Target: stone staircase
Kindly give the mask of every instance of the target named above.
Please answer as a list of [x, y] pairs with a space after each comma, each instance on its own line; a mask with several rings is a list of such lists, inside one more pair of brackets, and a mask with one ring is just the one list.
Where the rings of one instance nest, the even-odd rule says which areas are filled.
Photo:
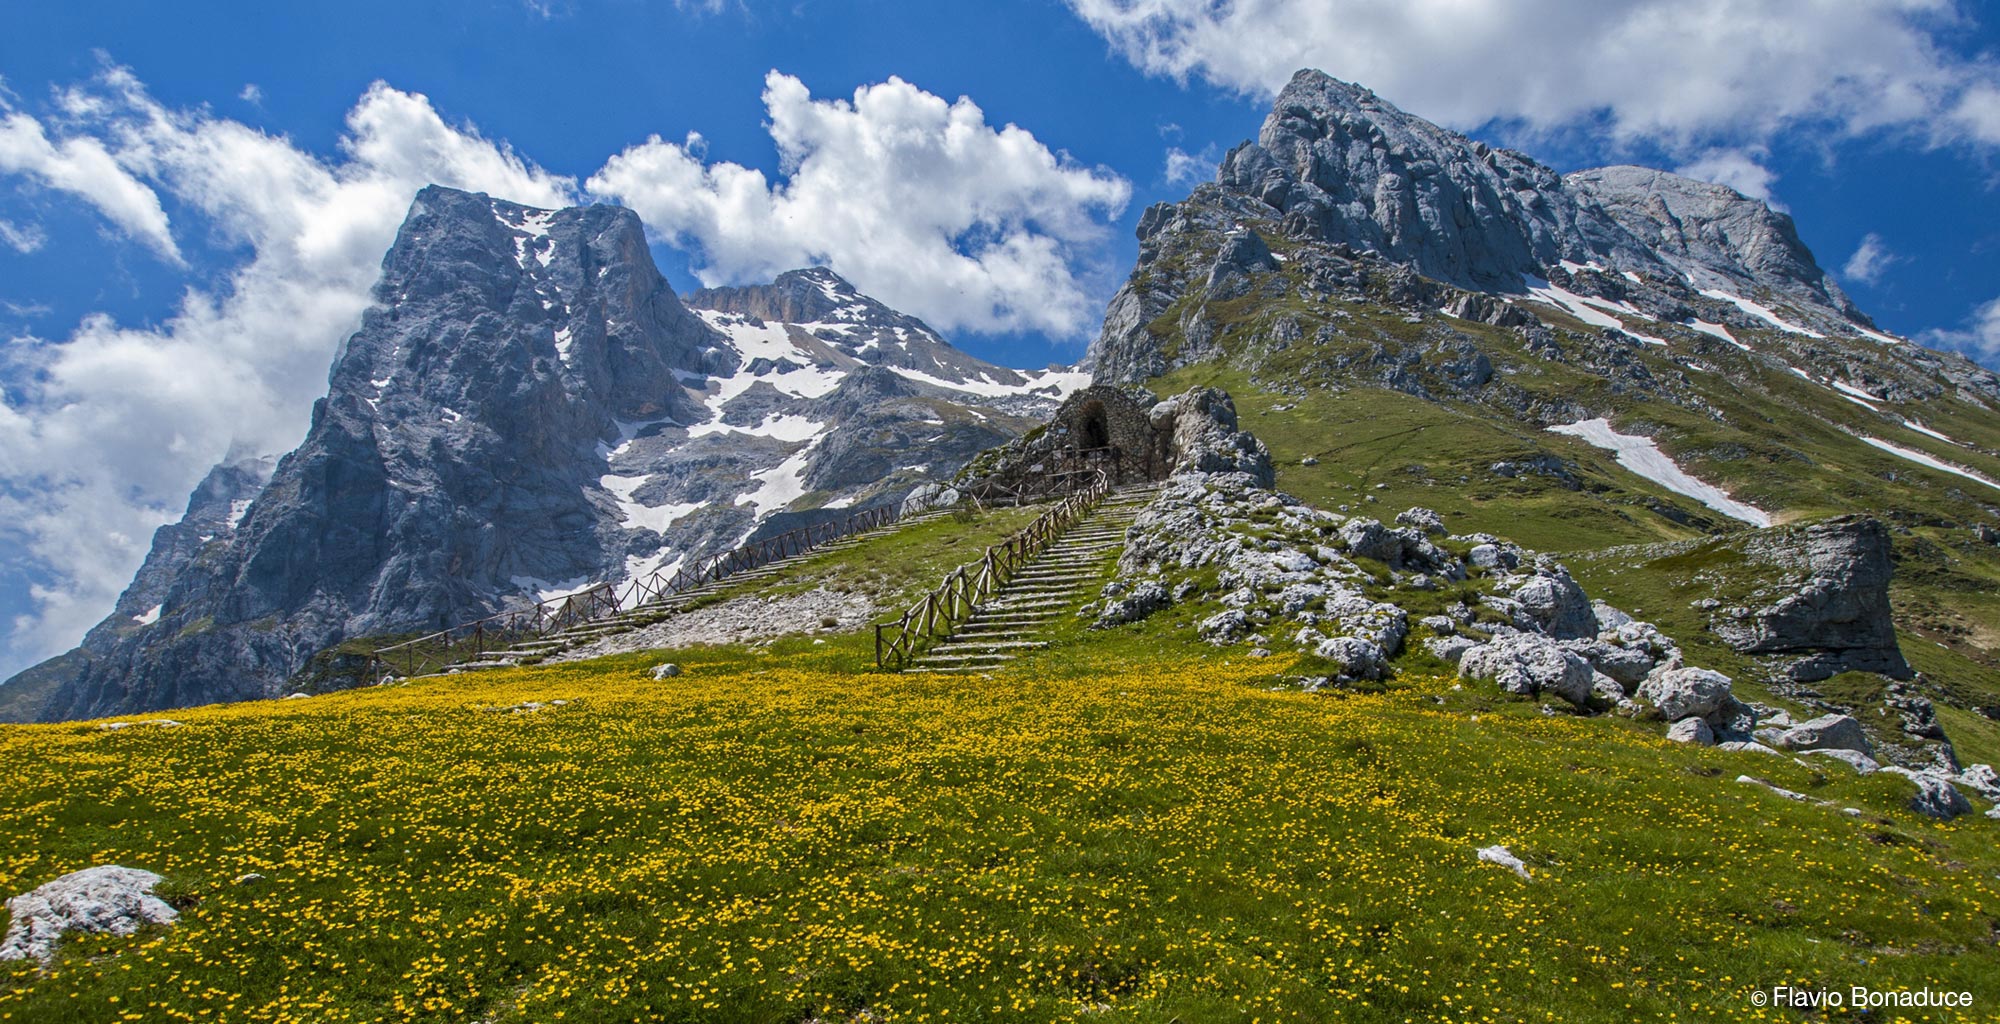
[[504, 668], [537, 661], [549, 656], [609, 636], [652, 625], [697, 605], [717, 594], [779, 577], [805, 561], [849, 549], [887, 534], [949, 515], [950, 511], [935, 511], [905, 517], [886, 527], [853, 534], [765, 564], [752, 570], [731, 574], [660, 600], [611, 616], [580, 623], [565, 630], [519, 642], [488, 654], [484, 659], [454, 664], [447, 671]]
[[905, 672], [976, 673], [996, 670], [1027, 653], [1048, 647], [1047, 641], [1035, 639], [1060, 616], [1073, 610], [1087, 597], [1090, 585], [1100, 579], [1106, 563], [1123, 551], [1126, 530], [1159, 489], [1157, 483], [1123, 488], [1111, 494], [1085, 519], [1069, 529], [1035, 560], [1025, 566], [991, 599], [977, 608], [952, 634], [912, 660]]

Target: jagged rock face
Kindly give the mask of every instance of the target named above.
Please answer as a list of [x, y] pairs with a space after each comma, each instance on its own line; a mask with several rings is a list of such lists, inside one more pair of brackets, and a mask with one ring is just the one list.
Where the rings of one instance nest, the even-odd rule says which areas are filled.
[[[1565, 185], [1584, 202], [1594, 206], [1639, 242], [1644, 252], [1686, 275], [1693, 287], [1749, 294], [1763, 287], [1806, 304], [1824, 307], [1858, 323], [1866, 319], [1805, 247], [1790, 216], [1726, 187], [1643, 167], [1615, 166], [1574, 172], [1564, 177]], [[1611, 270], [1631, 269], [1613, 260]]]
[[[921, 320], [897, 311], [857, 291], [851, 284], [824, 267], [785, 272], [769, 285], [699, 289], [686, 302], [693, 309], [738, 315], [750, 321], [772, 321], [789, 325], [788, 332], [862, 364], [894, 367], [928, 376], [944, 383], [1028, 390], [1031, 382], [1043, 380], [1045, 374], [1028, 374], [982, 361], [952, 346]], [[1043, 381], [1045, 389], [1056, 381]]]
[[1688, 277], [1697, 288], [1770, 286], [1848, 317], [1858, 315], [1799, 240], [1789, 217], [1725, 187], [1638, 167], [1613, 167], [1561, 175], [1518, 152], [1488, 147], [1401, 111], [1363, 88], [1303, 70], [1282, 90], [1255, 143], [1237, 147], [1222, 164], [1217, 182], [1251, 195], [1283, 213], [1293, 232], [1377, 253], [1440, 281], [1476, 288], [1517, 289], [1523, 275], [1547, 277], [1565, 261], [1658, 278]]
[[[1559, 363], [1601, 378], [1622, 398], [1663, 400], [1708, 417], [1731, 399], [1712, 377], [1769, 365], [1792, 367], [1843, 402], [1837, 382], [1900, 402], [1957, 396], [1987, 411], [2000, 407], [2000, 378], [1957, 355], [1930, 351], [1881, 334], [1816, 262], [1787, 215], [1725, 187], [1638, 167], [1607, 167], [1562, 175], [1520, 153], [1491, 148], [1396, 109], [1364, 89], [1306, 70], [1281, 93], [1255, 142], [1243, 143], [1184, 201], [1153, 206], [1139, 219], [1139, 262], [1111, 302], [1085, 363], [1099, 383], [1141, 383], [1179, 367], [1223, 359], [1253, 373], [1273, 359], [1320, 348], [1314, 379], [1330, 386], [1381, 386], [1433, 401], [1477, 401], [1544, 426], [1610, 412], [1554, 403], [1524, 382], [1538, 361]], [[1502, 327], [1517, 339], [1501, 347], [1438, 316]], [[1310, 385], [1296, 374], [1272, 385], [1288, 391]], [[1422, 328], [1385, 330], [1380, 314]]]
[[1723, 609], [1712, 619], [1711, 630], [1742, 653], [1800, 655], [1787, 671], [1800, 682], [1823, 679], [1844, 671], [1876, 672], [1906, 679], [1912, 674], [1898, 644], [1891, 615], [1889, 585], [1894, 567], [1888, 530], [1878, 519], [1850, 517], [1795, 530], [1770, 531], [1745, 540], [1743, 548], [1746, 555], [1786, 575], [1769, 589], [1781, 596], [1764, 607]]
[[796, 272], [765, 288], [708, 292], [711, 303], [814, 318], [798, 324], [685, 306], [657, 271], [638, 218], [609, 205], [546, 212], [436, 186], [421, 192], [385, 261], [374, 305], [338, 354], [305, 442], [271, 469], [221, 468], [199, 490], [183, 523], [162, 531], [152, 558], [112, 618], [78, 650], [23, 674], [34, 690], [0, 687], [0, 713], [25, 718], [65, 718], [277, 695], [313, 655], [348, 638], [433, 630], [600, 581], [616, 582], [665, 571], [769, 533], [900, 499], [918, 485], [950, 478], [973, 454], [1018, 435], [1080, 380], [1075, 374], [1023, 374], [978, 361], [825, 271]]

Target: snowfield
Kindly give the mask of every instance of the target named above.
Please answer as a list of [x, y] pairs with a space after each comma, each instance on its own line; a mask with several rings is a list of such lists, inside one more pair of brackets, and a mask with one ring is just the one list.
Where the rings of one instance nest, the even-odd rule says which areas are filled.
[[1574, 423], [1549, 427], [1549, 431], [1577, 437], [1597, 447], [1615, 452], [1617, 462], [1627, 469], [1667, 489], [1699, 501], [1715, 511], [1761, 528], [1772, 525], [1769, 513], [1733, 499], [1724, 491], [1686, 473], [1647, 436], [1618, 434], [1604, 417]]

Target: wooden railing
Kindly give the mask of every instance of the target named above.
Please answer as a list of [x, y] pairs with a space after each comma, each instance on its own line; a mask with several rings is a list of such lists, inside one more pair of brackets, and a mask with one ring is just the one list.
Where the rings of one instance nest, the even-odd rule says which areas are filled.
[[904, 668], [934, 642], [947, 636], [985, 601], [998, 592], [1026, 564], [1039, 555], [1072, 525], [1085, 516], [1111, 491], [1110, 476], [1100, 471], [1091, 480], [1027, 526], [1000, 543], [987, 548], [981, 557], [952, 569], [939, 586], [917, 601], [897, 621], [875, 624], [877, 669]]
[[1016, 506], [1049, 499], [1051, 495], [1075, 492], [1088, 485], [1100, 475], [1109, 475], [1117, 468], [1122, 455], [1120, 448], [1108, 446], [1098, 448], [1061, 450], [1047, 456], [1041, 471], [1022, 480], [1016, 487], [989, 480], [967, 488], [964, 493], [980, 507], [997, 507]]
[[520, 644], [665, 601], [707, 584], [806, 552], [832, 541], [894, 523], [899, 518], [898, 506], [883, 506], [862, 511], [847, 518], [811, 525], [744, 545], [671, 573], [657, 572], [622, 584], [600, 583], [570, 595], [503, 612], [372, 651], [373, 677], [417, 675], [476, 660]]

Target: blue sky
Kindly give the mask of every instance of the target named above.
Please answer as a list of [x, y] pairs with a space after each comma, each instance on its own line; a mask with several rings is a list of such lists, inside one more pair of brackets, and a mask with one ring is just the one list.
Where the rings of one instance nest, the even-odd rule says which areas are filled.
[[533, 203], [618, 200], [638, 209], [658, 235], [657, 256], [675, 285], [763, 279], [788, 266], [822, 260], [986, 358], [1025, 367], [1075, 360], [1136, 253], [1130, 230], [1147, 204], [1180, 198], [1229, 146], [1254, 135], [1276, 85], [1305, 64], [1368, 85], [1405, 108], [1566, 169], [1636, 161], [1720, 180], [1788, 207], [1820, 260], [1885, 328], [2000, 364], [2000, 87], [1994, 19], [1950, 0], [1279, 0], [1035, 0], [982, 4], [864, 0], [478, 1], [323, 5], [103, 3], [19, 5], [0, 49], [0, 443], [0, 676], [66, 647], [109, 608], [158, 525], [175, 517], [190, 485], [232, 445], [277, 452], [294, 443], [410, 193], [432, 178]]

